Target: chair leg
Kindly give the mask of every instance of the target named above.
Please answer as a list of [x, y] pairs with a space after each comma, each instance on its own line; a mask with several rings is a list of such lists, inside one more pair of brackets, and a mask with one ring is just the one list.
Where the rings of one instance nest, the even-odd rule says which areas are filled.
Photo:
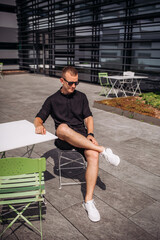
[[62, 153], [60, 151], [59, 156], [59, 169], [58, 167], [59, 175], [59, 189], [63, 188], [62, 187], [61, 182], [62, 184], [61, 175], [61, 163]]
[[39, 208], [40, 212], [39, 210], [40, 214], [40, 228], [41, 240], [43, 240], [43, 236], [42, 227], [42, 204], [43, 203], [39, 202]]
[[[85, 169], [86, 167], [86, 162], [83, 156], [81, 154], [81, 157], [76, 159], [76, 161], [80, 160], [81, 159], [84, 161], [80, 163], [79, 161], [80, 167], [68, 167], [70, 168], [64, 167], [65, 164], [65, 166], [72, 162], [72, 159], [71, 159], [67, 157], [63, 156], [63, 150], [62, 151], [60, 150], [58, 150], [59, 165], [58, 169], [59, 173], [59, 189], [62, 189], [63, 184], [64, 185], [68, 186], [66, 185], [72, 185], [86, 183], [84, 182], [71, 182], [63, 183], [62, 180], [62, 168], [63, 170], [72, 169], [76, 169], [80, 168], [83, 169], [81, 168]], [[69, 163], [61, 163], [62, 159], [66, 159], [69, 160]], [[64, 150], [65, 151], [72, 151], [70, 150]]]
[[99, 93], [100, 97], [102, 95], [106, 95], [106, 89], [103, 87], [102, 86], [101, 92]]
[[19, 213], [12, 205], [9, 205], [10, 208], [15, 212], [16, 212], [17, 215], [11, 222], [4, 230], [0, 235], [0, 238], [6, 231], [6, 230], [10, 228], [19, 217], [22, 217], [26, 222], [26, 218], [24, 217], [22, 216], [24, 215], [22, 215], [25, 210], [27, 209], [30, 204], [31, 203], [27, 204], [23, 210]]
[[[6, 230], [10, 228], [19, 217], [20, 217], [29, 225], [39, 232], [41, 236], [41, 240], [43, 239], [42, 232], [42, 217], [41, 206], [40, 209], [40, 230], [33, 225], [27, 218], [23, 216], [24, 211], [29, 207], [31, 203], [28, 203], [22, 210], [21, 212], [18, 212], [17, 209], [16, 209], [11, 205], [8, 206], [18, 215], [11, 221], [11, 222], [3, 231], [0, 235], [0, 238], [6, 231]], [[41, 202], [40, 203], [41, 205]]]
[[62, 183], [61, 178], [61, 167], [59, 165], [59, 188], [60, 190], [62, 188], [61, 181]]

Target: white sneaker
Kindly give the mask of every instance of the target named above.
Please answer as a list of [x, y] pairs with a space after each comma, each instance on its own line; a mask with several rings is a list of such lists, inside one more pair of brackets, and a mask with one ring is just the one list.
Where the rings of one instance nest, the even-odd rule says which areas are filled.
[[119, 156], [118, 156], [114, 154], [113, 153], [111, 149], [110, 148], [106, 148], [101, 154], [108, 162], [115, 166], [118, 166], [120, 162], [120, 160]]
[[91, 200], [86, 202], [86, 204], [84, 201], [82, 205], [87, 212], [88, 214], [89, 219], [94, 222], [96, 222], [100, 221], [100, 216], [99, 212], [95, 206], [95, 203], [93, 199]]

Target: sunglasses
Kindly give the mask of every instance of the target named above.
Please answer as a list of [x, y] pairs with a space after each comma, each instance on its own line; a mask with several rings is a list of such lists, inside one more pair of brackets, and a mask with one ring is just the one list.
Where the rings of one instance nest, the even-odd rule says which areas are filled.
[[68, 81], [64, 78], [63, 77], [64, 81], [66, 81], [70, 87], [71, 86], [72, 86], [74, 83], [76, 87], [79, 83], [79, 81], [73, 82]]

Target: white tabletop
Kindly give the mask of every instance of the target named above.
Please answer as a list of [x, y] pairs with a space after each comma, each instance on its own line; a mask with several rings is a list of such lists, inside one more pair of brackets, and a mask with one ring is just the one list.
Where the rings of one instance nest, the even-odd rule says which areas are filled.
[[107, 78], [120, 80], [125, 79], [140, 79], [149, 78], [145, 76], [137, 76], [139, 75], [135, 76], [137, 75], [131, 76], [127, 75], [129, 76], [117, 75], [113, 75], [115, 76], [107, 76], [109, 77]]
[[35, 129], [34, 124], [33, 124], [26, 120], [22, 120], [18, 121], [10, 122], [0, 124], [0, 152], [4, 152], [10, 150], [27, 146], [55, 139], [57, 138], [56, 136], [48, 132], [47, 131], [45, 135], [37, 134], [35, 133]]

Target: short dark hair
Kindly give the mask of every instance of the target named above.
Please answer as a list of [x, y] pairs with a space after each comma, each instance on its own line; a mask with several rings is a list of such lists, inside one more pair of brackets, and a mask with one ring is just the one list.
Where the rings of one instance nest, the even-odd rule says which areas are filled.
[[77, 69], [76, 69], [72, 66], [67, 66], [63, 68], [62, 73], [62, 78], [64, 78], [67, 71], [68, 72], [73, 76], [76, 76], [78, 73]]

